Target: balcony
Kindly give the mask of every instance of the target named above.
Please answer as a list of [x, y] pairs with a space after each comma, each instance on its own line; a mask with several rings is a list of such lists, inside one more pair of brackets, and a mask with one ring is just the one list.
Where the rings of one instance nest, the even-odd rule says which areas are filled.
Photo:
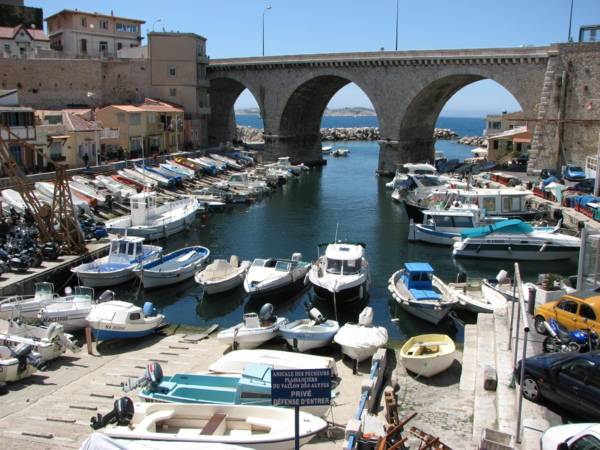
[[103, 128], [100, 132], [100, 140], [104, 140], [117, 139], [119, 138], [119, 129], [105, 128]]
[[34, 126], [13, 126], [9, 127], [11, 134], [3, 127], [0, 131], [0, 135], [4, 141], [5, 140], [10, 141], [15, 139], [15, 136], [20, 139], [25, 140], [36, 140], [36, 132]]

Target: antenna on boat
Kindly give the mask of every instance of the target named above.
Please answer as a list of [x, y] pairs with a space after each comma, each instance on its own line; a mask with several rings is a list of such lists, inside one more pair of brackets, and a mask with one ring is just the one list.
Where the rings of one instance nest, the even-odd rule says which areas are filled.
[[334, 284], [333, 294], [334, 312], [336, 322], [338, 322], [339, 323], [337, 311], [337, 301], [336, 297], [337, 283], [337, 278]]
[[338, 233], [339, 223], [340, 222], [336, 223], [336, 230], [334, 240], [334, 242], [337, 242]]

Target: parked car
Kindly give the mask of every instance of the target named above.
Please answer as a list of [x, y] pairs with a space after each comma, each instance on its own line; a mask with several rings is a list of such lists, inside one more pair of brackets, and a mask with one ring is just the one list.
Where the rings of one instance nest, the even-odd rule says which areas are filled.
[[584, 423], [555, 426], [548, 429], [542, 434], [541, 441], [541, 450], [581, 450], [600, 449], [600, 424]]
[[[524, 362], [524, 375], [522, 389], [523, 396], [530, 401], [538, 402], [544, 399], [561, 407], [580, 417], [593, 420], [600, 420], [600, 350], [586, 353], [557, 353], [543, 354], [528, 358]], [[520, 382], [521, 365], [524, 361], [519, 361], [515, 370], [516, 382]]]
[[561, 325], [565, 327], [570, 331], [575, 330], [592, 330], [600, 334], [600, 294], [593, 291], [576, 291], [569, 294], [565, 294], [557, 301], [549, 302], [539, 306], [535, 309], [534, 320], [534, 326], [537, 332], [545, 335], [547, 331], [544, 325], [544, 321], [554, 318]]
[[582, 181], [586, 179], [585, 171], [579, 166], [569, 164], [565, 166], [563, 172], [563, 176], [566, 180], [571, 181]]

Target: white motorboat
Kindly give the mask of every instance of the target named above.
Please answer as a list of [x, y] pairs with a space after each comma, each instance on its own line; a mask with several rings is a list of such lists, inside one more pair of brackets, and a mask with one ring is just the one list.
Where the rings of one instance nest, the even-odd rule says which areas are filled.
[[153, 190], [158, 186], [158, 182], [155, 180], [147, 176], [132, 169], [124, 169], [122, 170], [118, 170], [118, 174], [122, 177], [130, 180], [136, 183], [141, 184], [148, 190]]
[[308, 351], [317, 348], [325, 347], [331, 343], [335, 335], [339, 330], [339, 322], [332, 320], [326, 320], [320, 312], [315, 308], [311, 308], [308, 312], [310, 318], [306, 319], [300, 319], [283, 325], [280, 329], [281, 335], [294, 350], [301, 352]]
[[485, 225], [497, 223], [506, 219], [499, 217], [489, 217], [485, 215], [485, 210], [480, 208], [476, 205], [468, 204], [466, 205], [458, 204], [447, 209], [423, 210], [423, 224], [416, 223], [411, 219], [409, 225], [408, 241], [420, 241], [440, 245], [453, 245], [456, 240], [459, 240], [462, 232], [474, 229]]
[[340, 345], [343, 353], [359, 363], [373, 356], [379, 348], [385, 346], [388, 340], [388, 333], [385, 327], [373, 327], [373, 311], [371, 307], [365, 307], [359, 316], [359, 320], [358, 324], [348, 323], [342, 326], [334, 337], [334, 341]]
[[337, 242], [319, 245], [319, 248], [326, 245], [325, 254], [321, 256], [312, 265], [308, 276], [316, 295], [329, 301], [347, 302], [365, 299], [368, 295], [370, 280], [370, 275], [367, 261], [364, 255], [365, 243]]
[[212, 158], [212, 159], [223, 162], [230, 168], [236, 170], [242, 170], [243, 166], [233, 159], [225, 156], [224, 155], [212, 154], [212, 153], [208, 155]]
[[69, 186], [72, 192], [78, 193], [95, 200], [98, 206], [102, 206], [106, 204], [106, 195], [87, 185], [73, 180], [69, 182]]
[[415, 175], [425, 175], [440, 176], [435, 166], [427, 163], [405, 163], [402, 167], [397, 169], [394, 177], [391, 182], [386, 183], [386, 187], [390, 189], [398, 189], [401, 187], [401, 183], [408, 179], [408, 174]]
[[[133, 419], [126, 425], [107, 425], [104, 431], [108, 436], [133, 441], [141, 440], [159, 443], [196, 443], [199, 448], [205, 448], [204, 444], [218, 443], [248, 446], [257, 450], [285, 450], [294, 448], [294, 410], [267, 406], [174, 403], [148, 403], [135, 403]], [[299, 439], [301, 445], [307, 443], [313, 436], [327, 427], [327, 423], [319, 417], [300, 411], [299, 422]]]
[[518, 294], [515, 290], [514, 282], [508, 277], [508, 273], [504, 270], [500, 270], [495, 278], [485, 278], [481, 280], [481, 287], [482, 295], [487, 298], [492, 297], [500, 297], [504, 298], [508, 301], [515, 301]]
[[[34, 185], [36, 190], [38, 194], [38, 198], [43, 201], [49, 205], [52, 205], [54, 194], [54, 184], [49, 182], [36, 182]], [[93, 217], [92, 212], [88, 203], [77, 196], [71, 191], [70, 193], [73, 205], [77, 210], [86, 213], [89, 217]]]
[[190, 197], [166, 203], [160, 206], [156, 205], [156, 192], [144, 192], [130, 196], [130, 203], [131, 211], [129, 215], [107, 221], [106, 226], [107, 231], [114, 233], [125, 234], [129, 236], [139, 236], [151, 240], [166, 238], [179, 232], [190, 226], [195, 219], [198, 209], [198, 201]]
[[273, 316], [273, 305], [266, 303], [261, 309], [259, 313], [247, 313], [243, 315], [243, 322], [218, 333], [217, 338], [221, 342], [231, 345], [233, 349], [253, 349], [273, 338], [279, 336], [280, 327], [288, 322], [286, 318]]
[[46, 327], [41, 327], [27, 324], [14, 320], [0, 320], [0, 340], [3, 345], [13, 349], [23, 344], [32, 346], [34, 351], [37, 352], [43, 361], [49, 361], [57, 358], [63, 355], [67, 349], [75, 353], [81, 350], [73, 340], [73, 336], [65, 333], [63, 327], [57, 323], [52, 323]]
[[[1, 191], [3, 207], [8, 211], [9, 208], [14, 208], [17, 212], [22, 213], [28, 209], [27, 206], [20, 193], [15, 190], [11, 189], [5, 189]], [[36, 191], [32, 191], [32, 194], [42, 203], [49, 203], [45, 197], [41, 197]]]
[[[83, 443], [79, 450], [198, 450], [198, 444], [193, 442], [179, 442], [175, 441], [171, 442], [163, 441], [120, 439], [110, 437], [100, 432], [93, 432]], [[231, 444], [209, 443], [202, 443], [202, 450], [249, 450], [249, 448]]]
[[38, 318], [38, 314], [42, 308], [44, 308], [51, 304], [58, 303], [69, 303], [73, 301], [80, 301], [88, 298], [88, 292], [84, 289], [75, 291], [75, 295], [67, 295], [62, 297], [54, 293], [54, 284], [47, 282], [35, 283], [35, 291], [33, 297], [11, 297], [0, 302], [0, 319], [8, 319], [19, 318], [27, 320], [33, 320]]
[[115, 196], [119, 198], [123, 199], [130, 198], [128, 197], [137, 193], [137, 191], [134, 187], [122, 184], [110, 177], [102, 175], [98, 175], [95, 179], [100, 184], [109, 191]]
[[322, 148], [321, 152], [324, 154], [330, 154], [331, 151], [333, 147], [331, 146], [322, 146]]
[[250, 261], [243, 261], [240, 263], [236, 255], [232, 255], [229, 262], [219, 258], [202, 270], [196, 273], [195, 278], [196, 283], [202, 286], [204, 293], [210, 295], [225, 292], [234, 289], [242, 284], [250, 265]]
[[[69, 300], [49, 304], [41, 308], [38, 314], [38, 319], [45, 324], [58, 323], [64, 327], [65, 331], [70, 332], [77, 331], [85, 328], [88, 324], [86, 319], [92, 308], [97, 303], [94, 299], [94, 289], [82, 286], [75, 286], [72, 294], [71, 292], [64, 298]], [[114, 294], [112, 291], [106, 291], [99, 297], [98, 301], [102, 302], [111, 299]]]
[[269, 188], [264, 181], [250, 180], [248, 172], [243, 172], [230, 175], [227, 180], [216, 184], [217, 187], [227, 187], [244, 191], [247, 191], [253, 194], [261, 194], [267, 192]]
[[578, 256], [581, 245], [581, 238], [560, 234], [557, 228], [535, 228], [519, 219], [509, 219], [496, 224], [483, 227], [461, 233], [461, 240], [453, 244], [453, 255], [457, 257], [494, 259], [504, 259], [514, 261], [553, 261], [574, 258]]
[[163, 163], [159, 164], [160, 167], [168, 170], [173, 173], [177, 174], [185, 180], [187, 180], [195, 178], [196, 174], [194, 170], [177, 164], [173, 161], [172, 163]]
[[411, 314], [435, 325], [439, 323], [458, 302], [457, 292], [449, 287], [433, 274], [434, 270], [428, 263], [405, 263], [404, 268], [394, 273], [389, 280], [388, 289], [394, 298], [402, 308]]
[[410, 338], [402, 347], [400, 351], [400, 357], [405, 368], [416, 375], [429, 378], [446, 370], [453, 364], [455, 352], [456, 351], [454, 341], [446, 335], [440, 334], [426, 334]]
[[165, 316], [157, 313], [156, 309], [151, 302], [146, 302], [142, 308], [131, 303], [116, 300], [106, 302], [97, 304], [92, 309], [87, 319], [93, 333], [98, 341], [102, 341], [114, 339], [127, 339], [143, 337], [154, 333], [166, 325]]
[[350, 150], [346, 148], [335, 148], [331, 153], [332, 156], [337, 157], [347, 157], [350, 152]]
[[159, 257], [162, 252], [162, 247], [149, 245], [143, 245], [144, 238], [133, 236], [125, 236], [111, 241], [108, 255], [97, 259], [89, 263], [82, 264], [71, 269], [72, 272], [76, 274], [82, 284], [86, 286], [95, 287], [115, 286], [130, 280], [135, 277], [133, 270], [141, 263], [153, 260]]
[[267, 365], [273, 367], [273, 369], [330, 369], [334, 378], [338, 376], [336, 363], [334, 358], [304, 354], [294, 354], [292, 358], [289, 352], [263, 349], [254, 349], [252, 350], [242, 350], [232, 351], [224, 355], [209, 366], [209, 371], [219, 373], [241, 374], [248, 364], [254, 363]]
[[171, 179], [154, 171], [150, 170], [146, 167], [141, 167], [134, 164], [133, 168], [139, 175], [145, 179], [150, 179], [154, 180], [162, 187], [166, 188], [171, 187], [173, 183]]
[[135, 268], [133, 271], [142, 281], [145, 288], [153, 288], [166, 286], [182, 282], [193, 277], [196, 272], [205, 264], [210, 254], [209, 248], [200, 246], [183, 248], [160, 257]]
[[249, 269], [244, 282], [244, 288], [246, 292], [252, 296], [273, 295], [296, 289], [304, 285], [304, 280], [307, 273], [310, 268], [310, 263], [302, 261], [302, 253], [293, 253], [291, 260], [270, 258], [268, 259], [255, 259]]
[[25, 345], [19, 346], [13, 350], [5, 346], [0, 345], [0, 382], [11, 382], [20, 380], [28, 377], [38, 370], [29, 360], [32, 351], [32, 347]]

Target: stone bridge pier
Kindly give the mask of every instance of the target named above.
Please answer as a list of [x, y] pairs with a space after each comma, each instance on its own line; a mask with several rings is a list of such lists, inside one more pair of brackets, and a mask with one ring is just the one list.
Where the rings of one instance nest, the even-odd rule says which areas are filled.
[[209, 139], [214, 144], [233, 140], [234, 132], [233, 106], [240, 93], [247, 88], [256, 99], [264, 122], [265, 160], [273, 160], [281, 156], [290, 156], [293, 161], [317, 165], [322, 159], [321, 152], [320, 123], [327, 104], [338, 91], [349, 83], [355, 83], [370, 100], [378, 118], [381, 138], [378, 171], [383, 174], [393, 174], [398, 164], [407, 162], [432, 161], [434, 157], [434, 132], [435, 124], [444, 105], [461, 88], [480, 80], [492, 79], [509, 91], [521, 106], [525, 117], [538, 118], [542, 90], [547, 80], [549, 60], [557, 47], [524, 47], [499, 49], [331, 54], [212, 60], [209, 66], [210, 94], [212, 115], [209, 126]]

